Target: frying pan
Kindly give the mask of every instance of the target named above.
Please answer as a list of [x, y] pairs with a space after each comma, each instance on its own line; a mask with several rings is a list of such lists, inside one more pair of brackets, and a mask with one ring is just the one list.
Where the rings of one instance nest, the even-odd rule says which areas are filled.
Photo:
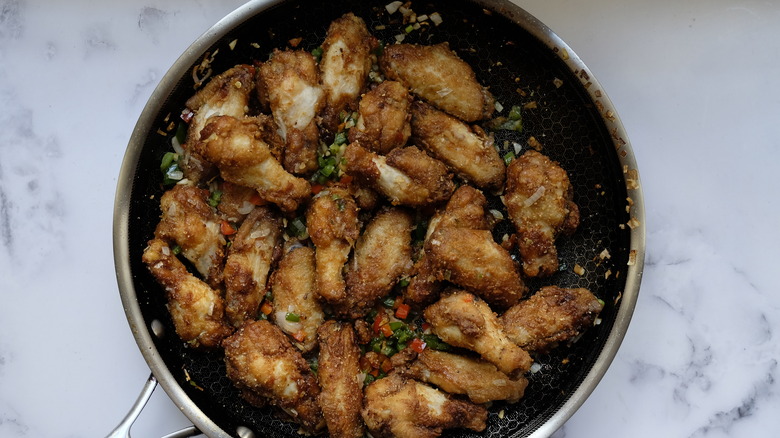
[[[323, 2], [307, 0], [259, 0], [250, 2], [228, 15], [195, 41], [169, 69], [147, 103], [132, 134], [120, 172], [114, 211], [114, 254], [120, 294], [133, 335], [153, 374], [136, 406], [115, 433], [124, 435], [158, 380], [171, 399], [195, 425], [176, 436], [202, 432], [211, 437], [241, 436], [298, 437], [296, 425], [281, 420], [271, 410], [255, 408], [244, 402], [226, 376], [222, 353], [194, 351], [178, 339], [167, 311], [164, 292], [141, 262], [141, 255], [159, 220], [159, 199], [163, 191], [159, 167], [162, 154], [171, 150], [170, 139], [186, 99], [194, 93], [193, 69], [208, 58], [214, 75], [240, 63], [264, 62], [273, 48], [288, 47], [292, 39], [301, 38], [298, 48], [312, 50], [321, 44], [330, 21], [350, 11], [364, 18], [373, 34], [389, 45], [402, 33], [406, 42], [429, 44], [445, 42], [474, 68], [480, 82], [488, 86], [506, 113], [512, 105], [525, 105], [522, 131], [496, 131], [496, 143], [503, 154], [519, 146], [526, 150], [533, 143], [568, 171], [583, 220], [574, 236], [558, 241], [561, 269], [551, 279], [528, 281], [531, 291], [547, 284], [588, 288], [606, 303], [598, 323], [572, 344], [535, 358], [541, 368], [528, 376], [530, 382], [524, 398], [516, 404], [495, 403], [491, 406], [487, 430], [479, 434], [462, 430], [447, 431], [447, 437], [545, 437], [557, 430], [587, 398], [608, 368], [624, 336], [637, 300], [644, 259], [645, 237], [643, 200], [636, 165], [627, 135], [606, 93], [573, 50], [536, 18], [506, 0], [431, 0], [411, 4], [417, 15], [439, 13], [444, 21], [406, 33], [397, 13], [389, 15], [382, 2], [355, 0]], [[507, 220], [495, 230], [496, 239], [512, 231]], [[490, 208], [502, 209], [498, 197], [490, 197]]]

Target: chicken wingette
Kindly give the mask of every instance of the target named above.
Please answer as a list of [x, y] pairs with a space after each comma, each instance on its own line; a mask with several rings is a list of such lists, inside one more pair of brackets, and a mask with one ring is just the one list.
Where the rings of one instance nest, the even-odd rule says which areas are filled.
[[530, 150], [511, 162], [507, 169], [506, 191], [503, 200], [509, 216], [515, 225], [518, 237], [518, 244], [524, 272], [528, 277], [541, 277], [551, 275], [558, 271], [559, 263], [555, 240], [560, 235], [570, 235], [575, 231], [579, 223], [579, 209], [572, 200], [573, 190], [566, 171], [558, 164], [539, 152]]
[[411, 119], [410, 106], [412, 98], [404, 86], [398, 82], [389, 80], [383, 82], [371, 90], [364, 94], [359, 104], [358, 118], [355, 126], [349, 130], [349, 142], [358, 142], [364, 147], [380, 154], [387, 154], [393, 149], [405, 146], [411, 134]]

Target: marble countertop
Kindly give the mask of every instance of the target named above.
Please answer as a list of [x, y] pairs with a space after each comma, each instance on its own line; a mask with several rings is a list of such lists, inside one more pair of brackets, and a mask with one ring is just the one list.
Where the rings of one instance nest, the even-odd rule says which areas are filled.
[[[780, 429], [780, 341], [780, 295], [772, 280], [780, 254], [780, 209], [775, 172], [780, 170], [780, 87], [776, 79], [780, 68], [780, 2], [751, 0], [628, 1], [515, 0], [564, 39], [592, 70], [614, 103], [630, 137], [642, 177], [645, 200], [648, 250], [643, 282], [633, 319], [616, 359], [594, 393], [554, 437], [758, 437]], [[131, 335], [119, 298], [112, 256], [112, 215], [117, 176], [127, 141], [145, 102], [169, 66], [193, 40], [242, 1], [142, 0], [104, 1], [0, 0], [0, 437], [92, 437], [106, 435], [126, 413], [150, 373]], [[190, 424], [159, 388], [132, 430], [135, 437], [161, 436]]]

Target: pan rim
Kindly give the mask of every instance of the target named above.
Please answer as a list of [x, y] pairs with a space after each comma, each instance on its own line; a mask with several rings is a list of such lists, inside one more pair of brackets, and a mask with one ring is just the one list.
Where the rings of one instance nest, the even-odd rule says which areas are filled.
[[[179, 80], [200, 57], [204, 51], [233, 29], [258, 14], [285, 0], [252, 0], [225, 16], [194, 41], [178, 58], [163, 77], [144, 107], [131, 135], [120, 169], [114, 203], [113, 238], [115, 268], [120, 295], [126, 316], [136, 342], [151, 371], [172, 401], [197, 428], [212, 437], [227, 437], [231, 436], [210, 419], [184, 391], [164, 362], [154, 343], [150, 329], [141, 312], [130, 266], [129, 229], [129, 216], [133, 179], [147, 135], [156, 115]], [[614, 324], [602, 349], [593, 365], [577, 388], [552, 416], [528, 436], [537, 438], [550, 436], [566, 422], [587, 399], [601, 380], [615, 357], [626, 333], [636, 305], [643, 272], [646, 242], [645, 209], [638, 168], [627, 134], [613, 104], [596, 78], [572, 49], [547, 26], [519, 6], [507, 0], [470, 0], [477, 4], [496, 11], [530, 33], [555, 53], [577, 77], [590, 98], [600, 109], [601, 119], [611, 134], [620, 164], [626, 169], [637, 171], [636, 184], [627, 185], [626, 190], [632, 201], [629, 214], [639, 222], [630, 229], [629, 249], [635, 257], [633, 265], [628, 266], [625, 286]]]

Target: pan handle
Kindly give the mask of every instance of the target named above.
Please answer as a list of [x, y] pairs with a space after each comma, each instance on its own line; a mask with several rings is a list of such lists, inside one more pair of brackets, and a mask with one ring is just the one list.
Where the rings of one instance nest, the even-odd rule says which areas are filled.
[[[143, 388], [141, 393], [133, 405], [128, 413], [119, 424], [105, 438], [130, 438], [130, 428], [138, 417], [150, 398], [157, 385], [157, 379], [151, 373]], [[164, 436], [163, 438], [183, 438], [199, 435], [202, 433], [194, 426], [192, 426]]]

